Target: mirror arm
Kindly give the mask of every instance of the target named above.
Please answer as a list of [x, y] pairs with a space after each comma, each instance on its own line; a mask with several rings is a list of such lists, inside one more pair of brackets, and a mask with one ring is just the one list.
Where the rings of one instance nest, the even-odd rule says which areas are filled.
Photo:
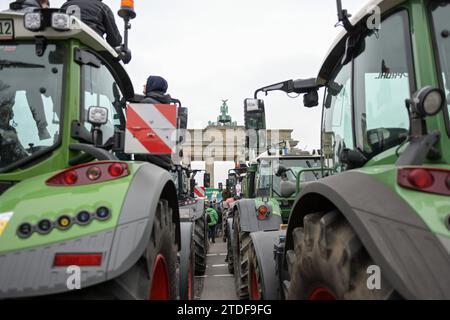
[[293, 92], [294, 88], [294, 81], [292, 80], [288, 80], [279, 83], [264, 87], [257, 90], [256, 89], [254, 96], [256, 100], [259, 92], [264, 92], [267, 96], [268, 92], [275, 91], [282, 91], [288, 93], [289, 93]]

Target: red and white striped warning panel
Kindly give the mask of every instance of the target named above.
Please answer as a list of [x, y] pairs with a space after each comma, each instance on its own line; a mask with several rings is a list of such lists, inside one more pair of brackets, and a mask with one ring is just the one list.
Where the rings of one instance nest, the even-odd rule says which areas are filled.
[[177, 106], [173, 105], [153, 104], [129, 104], [127, 110], [127, 119], [125, 141], [125, 153], [134, 154], [153, 154], [157, 155], [172, 154], [176, 152], [177, 132]]
[[206, 196], [205, 188], [203, 187], [196, 186], [194, 189], [194, 192], [197, 197], [201, 198], [205, 198]]

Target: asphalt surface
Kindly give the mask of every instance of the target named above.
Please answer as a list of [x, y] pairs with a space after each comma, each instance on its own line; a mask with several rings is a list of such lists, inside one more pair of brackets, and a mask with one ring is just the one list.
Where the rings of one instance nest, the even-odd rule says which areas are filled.
[[207, 267], [205, 276], [197, 277], [196, 281], [199, 285], [197, 289], [197, 299], [204, 300], [238, 300], [235, 292], [234, 279], [233, 275], [229, 274], [227, 264], [225, 261], [227, 249], [227, 244], [223, 242], [222, 237], [216, 238], [216, 243], [210, 243], [209, 253], [207, 259]]

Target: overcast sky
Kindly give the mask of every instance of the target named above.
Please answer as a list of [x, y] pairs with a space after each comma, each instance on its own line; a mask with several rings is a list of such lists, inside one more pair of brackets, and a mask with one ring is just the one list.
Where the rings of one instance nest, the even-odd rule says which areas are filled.
[[[202, 128], [211, 120], [216, 120], [222, 99], [229, 99], [230, 114], [239, 124], [243, 123], [243, 99], [253, 96], [255, 89], [274, 83], [290, 79], [315, 77], [328, 49], [341, 28], [333, 27], [337, 21], [335, 0], [183, 0], [135, 0], [137, 18], [132, 23], [130, 46], [133, 52], [133, 59], [127, 67], [135, 86], [135, 90], [140, 92], [148, 74], [161, 75], [168, 80], [170, 93], [181, 100], [190, 110], [189, 128]], [[309, 110], [302, 107], [302, 98], [292, 99], [281, 93], [273, 93], [265, 98], [268, 128], [294, 128], [294, 138], [300, 140], [300, 148], [312, 149], [320, 147], [320, 108]], [[367, 1], [343, 0], [344, 6], [354, 13]], [[116, 13], [120, 5], [120, 0], [104, 0]], [[61, 5], [64, 0], [51, 0], [52, 8]], [[118, 29], [123, 30], [123, 22], [117, 17]]]

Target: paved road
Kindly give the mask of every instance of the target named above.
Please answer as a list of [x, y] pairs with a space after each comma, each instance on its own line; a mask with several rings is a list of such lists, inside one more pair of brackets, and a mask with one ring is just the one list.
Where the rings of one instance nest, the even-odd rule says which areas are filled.
[[203, 283], [203, 289], [200, 295], [200, 300], [237, 300], [234, 284], [234, 278], [228, 271], [228, 267], [225, 261], [227, 249], [226, 243], [222, 242], [221, 238], [216, 238], [216, 244], [210, 244], [210, 248], [207, 260], [207, 267], [205, 276], [197, 278], [198, 282]]

